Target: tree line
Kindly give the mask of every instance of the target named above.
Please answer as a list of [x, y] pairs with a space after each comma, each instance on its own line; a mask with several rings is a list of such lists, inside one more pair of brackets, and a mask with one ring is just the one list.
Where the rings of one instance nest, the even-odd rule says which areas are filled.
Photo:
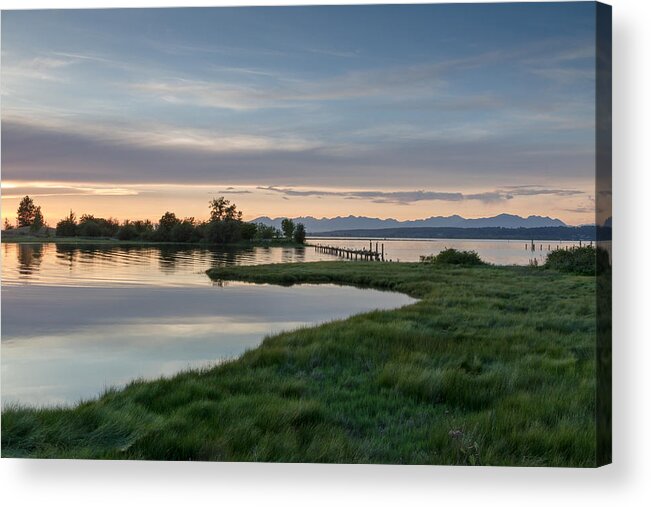
[[[165, 212], [157, 223], [147, 220], [125, 220], [121, 222], [113, 218], [102, 218], [84, 213], [78, 220], [75, 213], [71, 210], [68, 216], [56, 224], [56, 237], [113, 238], [120, 240], [163, 242], [188, 243], [232, 244], [242, 241], [262, 241], [283, 240], [303, 244], [306, 236], [304, 224], [287, 219], [283, 220], [280, 230], [270, 226], [242, 221], [242, 213], [236, 205], [222, 197], [209, 201], [210, 217], [206, 220], [197, 220], [193, 217], [179, 218], [172, 212]], [[29, 226], [32, 231], [39, 231], [45, 224], [40, 206], [36, 206], [30, 196], [24, 196], [19, 205], [17, 215], [17, 227]], [[5, 229], [13, 228], [5, 218]]]
[[[29, 227], [31, 231], [36, 232], [46, 225], [41, 209], [41, 206], [36, 206], [33, 200], [29, 196], [25, 196], [20, 202], [17, 211], [16, 226], [20, 228], [25, 227]], [[6, 231], [14, 228], [7, 218], [4, 219], [4, 227]]]

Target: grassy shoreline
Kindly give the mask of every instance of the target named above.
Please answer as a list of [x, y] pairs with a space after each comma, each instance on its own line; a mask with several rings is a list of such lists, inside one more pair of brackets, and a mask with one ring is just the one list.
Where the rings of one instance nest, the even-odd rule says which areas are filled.
[[419, 298], [418, 302], [398, 309], [374, 312], [266, 338], [261, 346], [226, 364], [202, 371], [191, 371], [151, 382], [138, 381], [72, 408], [6, 408], [2, 418], [2, 456], [131, 459], [505, 465], [526, 466], [595, 466], [595, 278], [524, 267], [460, 267], [407, 263], [319, 262], [210, 269], [211, 278], [288, 285], [299, 283], [333, 283], [397, 291]]

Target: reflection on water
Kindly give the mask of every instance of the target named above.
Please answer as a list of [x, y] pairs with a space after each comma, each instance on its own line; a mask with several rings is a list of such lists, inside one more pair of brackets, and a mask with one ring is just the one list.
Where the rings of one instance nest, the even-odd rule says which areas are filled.
[[211, 281], [205, 276], [205, 271], [212, 267], [245, 264], [260, 264], [286, 262], [308, 262], [322, 260], [337, 260], [333, 256], [317, 253], [311, 248], [276, 247], [226, 248], [211, 248], [173, 245], [165, 246], [104, 245], [44, 244], [17, 244], [3, 243], [2, 247], [3, 285], [23, 284], [28, 283], [88, 286], [116, 285], [164, 285], [168, 286], [211, 285]]
[[23, 244], [17, 246], [17, 267], [18, 273], [22, 276], [29, 277], [33, 272], [38, 270], [41, 262], [43, 251], [43, 245], [21, 245]]
[[339, 318], [374, 309], [392, 308], [410, 303], [412, 299], [399, 294], [332, 286], [281, 287], [235, 283], [213, 285], [204, 272], [208, 267], [225, 264], [309, 261], [320, 257], [303, 249], [270, 248], [241, 250], [221, 250], [169, 247], [164, 248], [119, 246], [110, 248], [53, 244], [37, 245], [2, 244], [2, 403], [52, 404], [69, 403], [98, 395], [105, 387], [120, 386], [135, 378], [153, 378], [211, 364], [240, 355], [244, 350], [257, 346], [265, 335]]

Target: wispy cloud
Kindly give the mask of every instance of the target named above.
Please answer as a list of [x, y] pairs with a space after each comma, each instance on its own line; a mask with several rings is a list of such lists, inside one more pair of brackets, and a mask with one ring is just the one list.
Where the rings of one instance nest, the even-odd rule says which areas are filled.
[[166, 54], [175, 55], [181, 55], [212, 54], [230, 56], [260, 56], [264, 57], [275, 56], [286, 56], [287, 52], [275, 49], [260, 47], [255, 48], [224, 44], [192, 44], [176, 42], [164, 42], [158, 39], [144, 38], [143, 42], [151, 48]]
[[555, 83], [563, 85], [570, 85], [580, 81], [587, 81], [595, 79], [595, 73], [594, 60], [596, 56], [594, 46], [585, 46], [570, 47], [551, 52], [547, 52], [543, 55], [537, 54], [523, 59], [523, 63], [530, 73], [544, 78]]
[[50, 81], [57, 81], [62, 82], [68, 79], [66, 75], [60, 71], [76, 62], [72, 59], [48, 56], [41, 56], [25, 59], [12, 61], [11, 59], [7, 63], [7, 58], [3, 54], [3, 80], [13, 86], [18, 82], [27, 80]]
[[259, 186], [258, 190], [276, 193], [291, 197], [335, 197], [339, 198], [368, 200], [375, 203], [396, 204], [405, 205], [421, 201], [461, 201], [474, 200], [486, 203], [504, 201], [520, 196], [546, 195], [571, 196], [584, 193], [577, 190], [544, 188], [539, 186], [522, 186], [477, 193], [447, 192], [418, 190], [406, 191], [381, 191], [325, 190], [297, 189], [285, 187], [265, 186]]
[[544, 195], [571, 196], [583, 194], [583, 191], [568, 189], [546, 188], [539, 185], [520, 185], [516, 186], [505, 186], [503, 192], [513, 196], [523, 196]]
[[88, 122], [76, 117], [52, 116], [34, 118], [8, 113], [3, 116], [3, 124], [78, 135], [104, 142], [129, 145], [144, 148], [175, 148], [199, 150], [218, 153], [270, 151], [302, 151], [316, 148], [321, 145], [316, 142], [290, 135], [261, 135], [227, 132], [205, 129], [181, 127], [163, 124], [105, 121], [100, 123]]
[[111, 185], [105, 185], [90, 183], [79, 184], [52, 182], [2, 182], [1, 186], [2, 190], [2, 199], [16, 199], [21, 198], [26, 195], [33, 197], [72, 196], [125, 196], [138, 195], [140, 192], [135, 189]]
[[350, 50], [327, 48], [310, 48], [305, 51], [316, 54], [340, 58], [354, 58], [359, 57], [361, 52], [359, 49]]
[[[297, 107], [306, 102], [324, 102], [354, 99], [382, 98], [391, 102], [402, 102], [407, 97], [411, 100], [418, 97], [432, 97], [443, 92], [444, 76], [450, 71], [469, 68], [489, 62], [496, 55], [487, 54], [463, 59], [350, 71], [316, 80], [290, 74], [282, 75], [255, 68], [231, 68], [227, 70], [270, 78], [259, 82], [228, 82], [222, 79], [202, 80], [184, 77], [170, 78], [161, 77], [153, 80], [137, 82], [125, 86], [131, 89], [173, 103], [190, 103], [211, 107], [236, 110], [247, 110], [265, 108]], [[440, 100], [441, 108], [471, 108], [478, 105], [485, 105], [492, 100], [484, 95], [463, 100], [458, 96], [451, 101]]]

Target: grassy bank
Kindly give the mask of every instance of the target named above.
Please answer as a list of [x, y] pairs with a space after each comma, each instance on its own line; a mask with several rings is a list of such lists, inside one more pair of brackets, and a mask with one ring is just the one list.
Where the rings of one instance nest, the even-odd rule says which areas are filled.
[[3, 456], [80, 457], [135, 459], [377, 463], [590, 466], [595, 465], [595, 278], [531, 268], [482, 266], [460, 267], [421, 264], [323, 262], [212, 269], [211, 278], [277, 284], [334, 283], [399, 291], [421, 299], [416, 303], [396, 310], [370, 312], [344, 320], [272, 336], [237, 360], [208, 370], [186, 373], [152, 382], [138, 382], [71, 409], [8, 408], [1, 419]]

